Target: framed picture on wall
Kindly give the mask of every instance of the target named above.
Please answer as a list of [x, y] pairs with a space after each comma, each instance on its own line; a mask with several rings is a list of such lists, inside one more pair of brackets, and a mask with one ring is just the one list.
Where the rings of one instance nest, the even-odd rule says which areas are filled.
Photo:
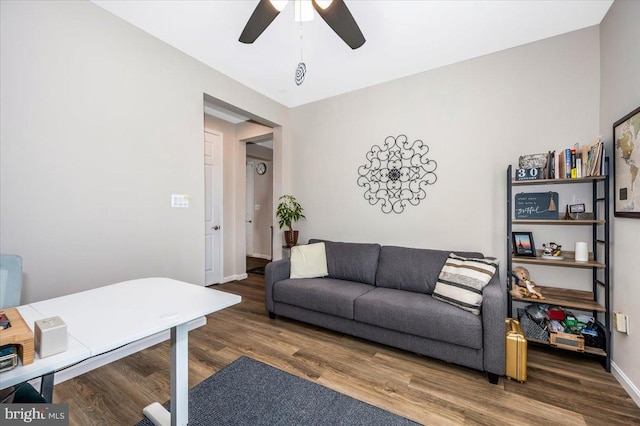
[[621, 217], [640, 218], [640, 173], [638, 173], [638, 165], [640, 165], [640, 106], [613, 124], [614, 172], [614, 216]]
[[513, 253], [515, 256], [536, 257], [536, 251], [532, 234], [531, 232], [512, 232], [513, 248]]

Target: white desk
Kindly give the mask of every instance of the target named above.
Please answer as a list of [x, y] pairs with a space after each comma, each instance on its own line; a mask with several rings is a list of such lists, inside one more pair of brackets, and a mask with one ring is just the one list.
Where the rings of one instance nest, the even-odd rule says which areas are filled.
[[[36, 352], [34, 362], [24, 367], [20, 362], [20, 366], [12, 370], [6, 372], [0, 373], [0, 389], [2, 389], [45, 375], [63, 367], [77, 363], [91, 357], [91, 351], [72, 336], [68, 336], [68, 348], [66, 352], [40, 359]], [[36, 320], [46, 318], [29, 305], [23, 305], [16, 308], [32, 331]]]
[[[241, 302], [239, 296], [166, 278], [149, 278], [124, 282], [22, 306], [17, 308], [30, 327], [35, 319], [59, 315], [68, 326], [69, 349], [65, 352], [43, 359], [36, 358], [33, 364], [25, 366], [0, 374], [0, 389], [65, 367], [88, 358], [98, 355], [166, 330], [171, 329], [171, 425], [186, 425], [188, 421], [188, 322]], [[152, 412], [157, 420], [159, 414]]]

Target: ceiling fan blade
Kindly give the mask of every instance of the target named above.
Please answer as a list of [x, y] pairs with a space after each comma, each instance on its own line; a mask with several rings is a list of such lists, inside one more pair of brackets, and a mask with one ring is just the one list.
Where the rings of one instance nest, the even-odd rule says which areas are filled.
[[269, 0], [260, 0], [259, 4], [256, 7], [248, 21], [239, 39], [240, 42], [250, 44], [254, 42], [271, 23], [276, 18], [280, 12], [273, 6]]
[[343, 0], [333, 0], [331, 4], [325, 9], [318, 5], [316, 0], [312, 1], [315, 10], [343, 41], [353, 49], [361, 47], [366, 41], [362, 33], [352, 15]]

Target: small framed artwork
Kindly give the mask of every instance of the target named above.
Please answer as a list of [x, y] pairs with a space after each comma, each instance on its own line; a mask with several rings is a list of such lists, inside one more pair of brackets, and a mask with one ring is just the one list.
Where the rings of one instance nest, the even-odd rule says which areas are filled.
[[534, 242], [533, 237], [531, 232], [512, 232], [513, 248], [513, 253], [515, 256], [536, 257], [536, 251]]
[[637, 166], [640, 161], [640, 107], [639, 107], [613, 124], [614, 172], [614, 216], [621, 217], [640, 218], [640, 179]]
[[581, 203], [582, 204], [577, 204], [569, 205], [569, 212], [572, 213], [583, 213], [586, 211], [585, 208], [585, 204]]

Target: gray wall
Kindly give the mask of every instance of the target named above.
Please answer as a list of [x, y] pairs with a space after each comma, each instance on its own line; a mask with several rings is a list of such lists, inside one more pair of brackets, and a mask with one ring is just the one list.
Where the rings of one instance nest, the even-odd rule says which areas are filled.
[[[165, 276], [203, 285], [204, 279], [204, 251], [203, 96], [204, 92], [280, 125], [287, 126], [287, 109], [174, 49], [89, 2], [0, 2], [2, 120], [0, 154], [0, 252], [22, 255], [24, 270], [23, 302], [29, 302], [125, 280], [151, 276]], [[190, 195], [189, 209], [172, 209], [169, 202], [172, 192]], [[275, 132], [279, 149], [286, 145], [287, 131]], [[235, 242], [238, 228], [233, 222], [224, 237]], [[244, 152], [235, 151], [232, 161], [244, 164]], [[245, 268], [239, 261], [230, 268]], [[227, 256], [238, 258], [238, 249]], [[282, 174], [277, 170], [276, 179], [281, 183]], [[278, 157], [276, 167], [283, 163]]]
[[[516, 164], [520, 155], [567, 148], [577, 142], [586, 143], [599, 134], [599, 34], [597, 26], [353, 92], [293, 109], [292, 120], [295, 173], [292, 180], [294, 194], [305, 208], [306, 220], [299, 223], [302, 241], [311, 237], [353, 241], [372, 241], [388, 244], [447, 249], [476, 250], [505, 260], [506, 169], [509, 164]], [[370, 206], [364, 198], [364, 190], [356, 184], [358, 166], [365, 164], [365, 155], [374, 144], [382, 146], [386, 137], [404, 134], [412, 141], [420, 139], [430, 147], [429, 157], [437, 162], [437, 182], [426, 189], [427, 195], [418, 207], [408, 206], [403, 214], [383, 214], [379, 206]], [[564, 230], [540, 228], [536, 242], [552, 241]], [[573, 248], [574, 237], [568, 236], [561, 243]], [[561, 197], [561, 207], [573, 198]]]
[[[601, 89], [600, 126], [603, 137], [607, 142], [607, 149], [612, 152], [612, 124], [632, 111], [640, 105], [640, 1], [614, 1], [614, 3], [601, 24]], [[627, 390], [635, 393], [635, 400], [640, 406], [640, 369], [638, 365], [640, 350], [640, 266], [638, 260], [638, 249], [640, 233], [640, 219], [614, 218], [612, 227], [613, 247], [612, 267], [613, 277], [613, 309], [629, 314], [631, 335], [614, 332], [613, 343], [614, 374], [627, 386]]]

